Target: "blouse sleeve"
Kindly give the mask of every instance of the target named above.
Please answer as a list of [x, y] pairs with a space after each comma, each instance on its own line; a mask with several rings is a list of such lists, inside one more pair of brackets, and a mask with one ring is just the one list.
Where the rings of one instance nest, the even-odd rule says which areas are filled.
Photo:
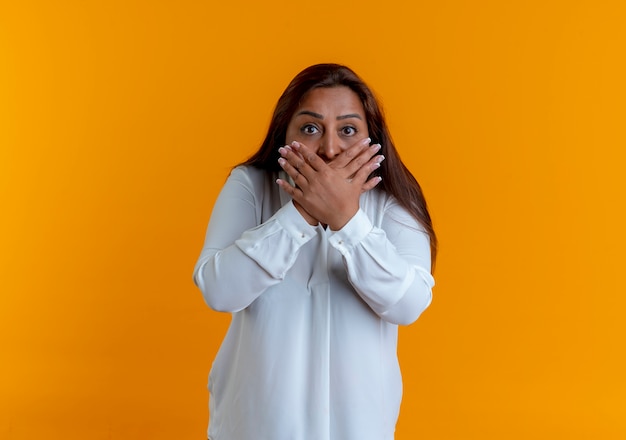
[[293, 264], [302, 246], [314, 236], [314, 228], [305, 221], [292, 203], [287, 203], [265, 222], [260, 225], [257, 216], [257, 204], [261, 203], [258, 192], [246, 171], [241, 168], [235, 168], [229, 177], [215, 203], [207, 231], [204, 246], [195, 267], [193, 278], [195, 283], [200, 289], [208, 306], [217, 311], [234, 312], [244, 309], [268, 288], [280, 282]]
[[380, 228], [373, 226], [366, 214], [361, 210], [340, 230], [335, 232], [329, 239], [332, 246], [342, 254], [350, 282], [356, 291], [375, 313], [388, 322], [404, 325], [414, 322], [431, 303], [434, 279], [430, 273], [431, 260], [429, 238], [427, 234], [413, 216], [393, 200], [386, 210]]

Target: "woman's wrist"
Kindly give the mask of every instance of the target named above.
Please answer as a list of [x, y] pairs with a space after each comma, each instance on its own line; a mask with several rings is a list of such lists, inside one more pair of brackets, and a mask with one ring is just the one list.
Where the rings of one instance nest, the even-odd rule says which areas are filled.
[[319, 223], [319, 221], [309, 214], [300, 204], [295, 201], [292, 201], [294, 205], [298, 211], [302, 216], [310, 225], [315, 226]]
[[337, 231], [343, 228], [354, 216], [358, 211], [359, 207], [357, 206], [356, 208], [346, 212], [340, 216], [328, 223], [330, 230]]

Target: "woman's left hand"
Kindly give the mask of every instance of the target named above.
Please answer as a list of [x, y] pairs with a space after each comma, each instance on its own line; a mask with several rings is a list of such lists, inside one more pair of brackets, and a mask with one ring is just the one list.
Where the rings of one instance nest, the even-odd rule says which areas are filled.
[[360, 194], [373, 188], [381, 181], [379, 177], [367, 178], [371, 173], [379, 167], [384, 157], [376, 154], [381, 146], [376, 144], [369, 146], [360, 142], [343, 152], [332, 161], [327, 163], [313, 151], [302, 143], [294, 142], [290, 146], [286, 146], [279, 149], [281, 156], [279, 162], [281, 166], [294, 182], [295, 187], [281, 179], [276, 180], [281, 188], [290, 194], [295, 203], [300, 206], [310, 215], [333, 230], [339, 230], [355, 215], [359, 208], [359, 200]]

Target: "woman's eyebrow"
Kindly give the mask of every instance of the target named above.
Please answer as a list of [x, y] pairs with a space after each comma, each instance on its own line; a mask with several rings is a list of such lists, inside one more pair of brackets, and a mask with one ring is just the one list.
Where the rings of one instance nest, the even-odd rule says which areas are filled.
[[[308, 110], [302, 110], [295, 115], [297, 116], [304, 115], [308, 115], [313, 117], [317, 119], [323, 120], [324, 116], [318, 113], [313, 112]], [[336, 117], [337, 120], [340, 120], [352, 118], [356, 118], [362, 120], [362, 117], [358, 114], [348, 114], [344, 115], [341, 115]]]
[[324, 119], [324, 116], [320, 114], [311, 111], [305, 110], [301, 110], [303, 111], [298, 112], [296, 116], [303, 115], [309, 115], [315, 118], [322, 120]]
[[362, 120], [362, 117], [358, 114], [346, 114], [348, 115], [343, 115], [339, 116], [335, 119], [340, 120], [351, 118], [356, 118]]

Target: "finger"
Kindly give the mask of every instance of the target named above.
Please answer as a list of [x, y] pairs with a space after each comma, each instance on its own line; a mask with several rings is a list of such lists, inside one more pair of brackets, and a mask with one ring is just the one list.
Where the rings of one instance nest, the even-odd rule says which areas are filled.
[[298, 158], [302, 159], [302, 156], [297, 152], [289, 145], [285, 145], [285, 146], [279, 148], [278, 150], [282, 157], [284, 157], [289, 160], [289, 156], [290, 156], [292, 161], [294, 161]]
[[296, 185], [300, 187], [307, 183], [307, 180], [303, 174], [293, 165], [284, 157], [278, 159], [279, 164], [282, 168], [291, 178]]
[[380, 144], [373, 144], [364, 150], [358, 155], [350, 162], [344, 167], [345, 173], [346, 175], [351, 176], [353, 175], [362, 168], [372, 165], [375, 163], [380, 163], [381, 159], [374, 159], [380, 156], [374, 156], [379, 152], [381, 148]]
[[368, 191], [372, 189], [378, 185], [382, 180], [383, 179], [379, 176], [375, 176], [370, 179], [366, 182], [363, 185], [361, 190], [363, 193]]
[[[279, 164], [287, 171], [293, 168], [297, 173], [302, 173], [303, 168], [307, 165], [305, 161], [300, 154], [294, 151], [290, 146], [286, 145], [286, 146], [279, 148], [278, 150], [282, 157], [279, 160]], [[282, 158], [286, 162], [280, 163]]]
[[[311, 169], [315, 171], [319, 171], [328, 165], [318, 156], [318, 154], [305, 145], [296, 141], [291, 142], [291, 146], [295, 151]], [[306, 177], [310, 177], [309, 169], [307, 167], [303, 167], [301, 171]]]
[[369, 137], [358, 141], [341, 153], [332, 161], [331, 166], [336, 169], [343, 168], [354, 160], [358, 156], [365, 151], [366, 151], [372, 140]]
[[287, 193], [294, 199], [298, 198], [301, 193], [302, 192], [288, 182], [284, 180], [279, 178], [280, 179], [276, 179], [276, 182], [282, 190], [283, 190]]
[[368, 178], [371, 173], [379, 168], [380, 168], [382, 161], [386, 158], [382, 155], [376, 155], [366, 164], [356, 171], [352, 179], [353, 181], [360, 182], [364, 182], [368, 181]]

